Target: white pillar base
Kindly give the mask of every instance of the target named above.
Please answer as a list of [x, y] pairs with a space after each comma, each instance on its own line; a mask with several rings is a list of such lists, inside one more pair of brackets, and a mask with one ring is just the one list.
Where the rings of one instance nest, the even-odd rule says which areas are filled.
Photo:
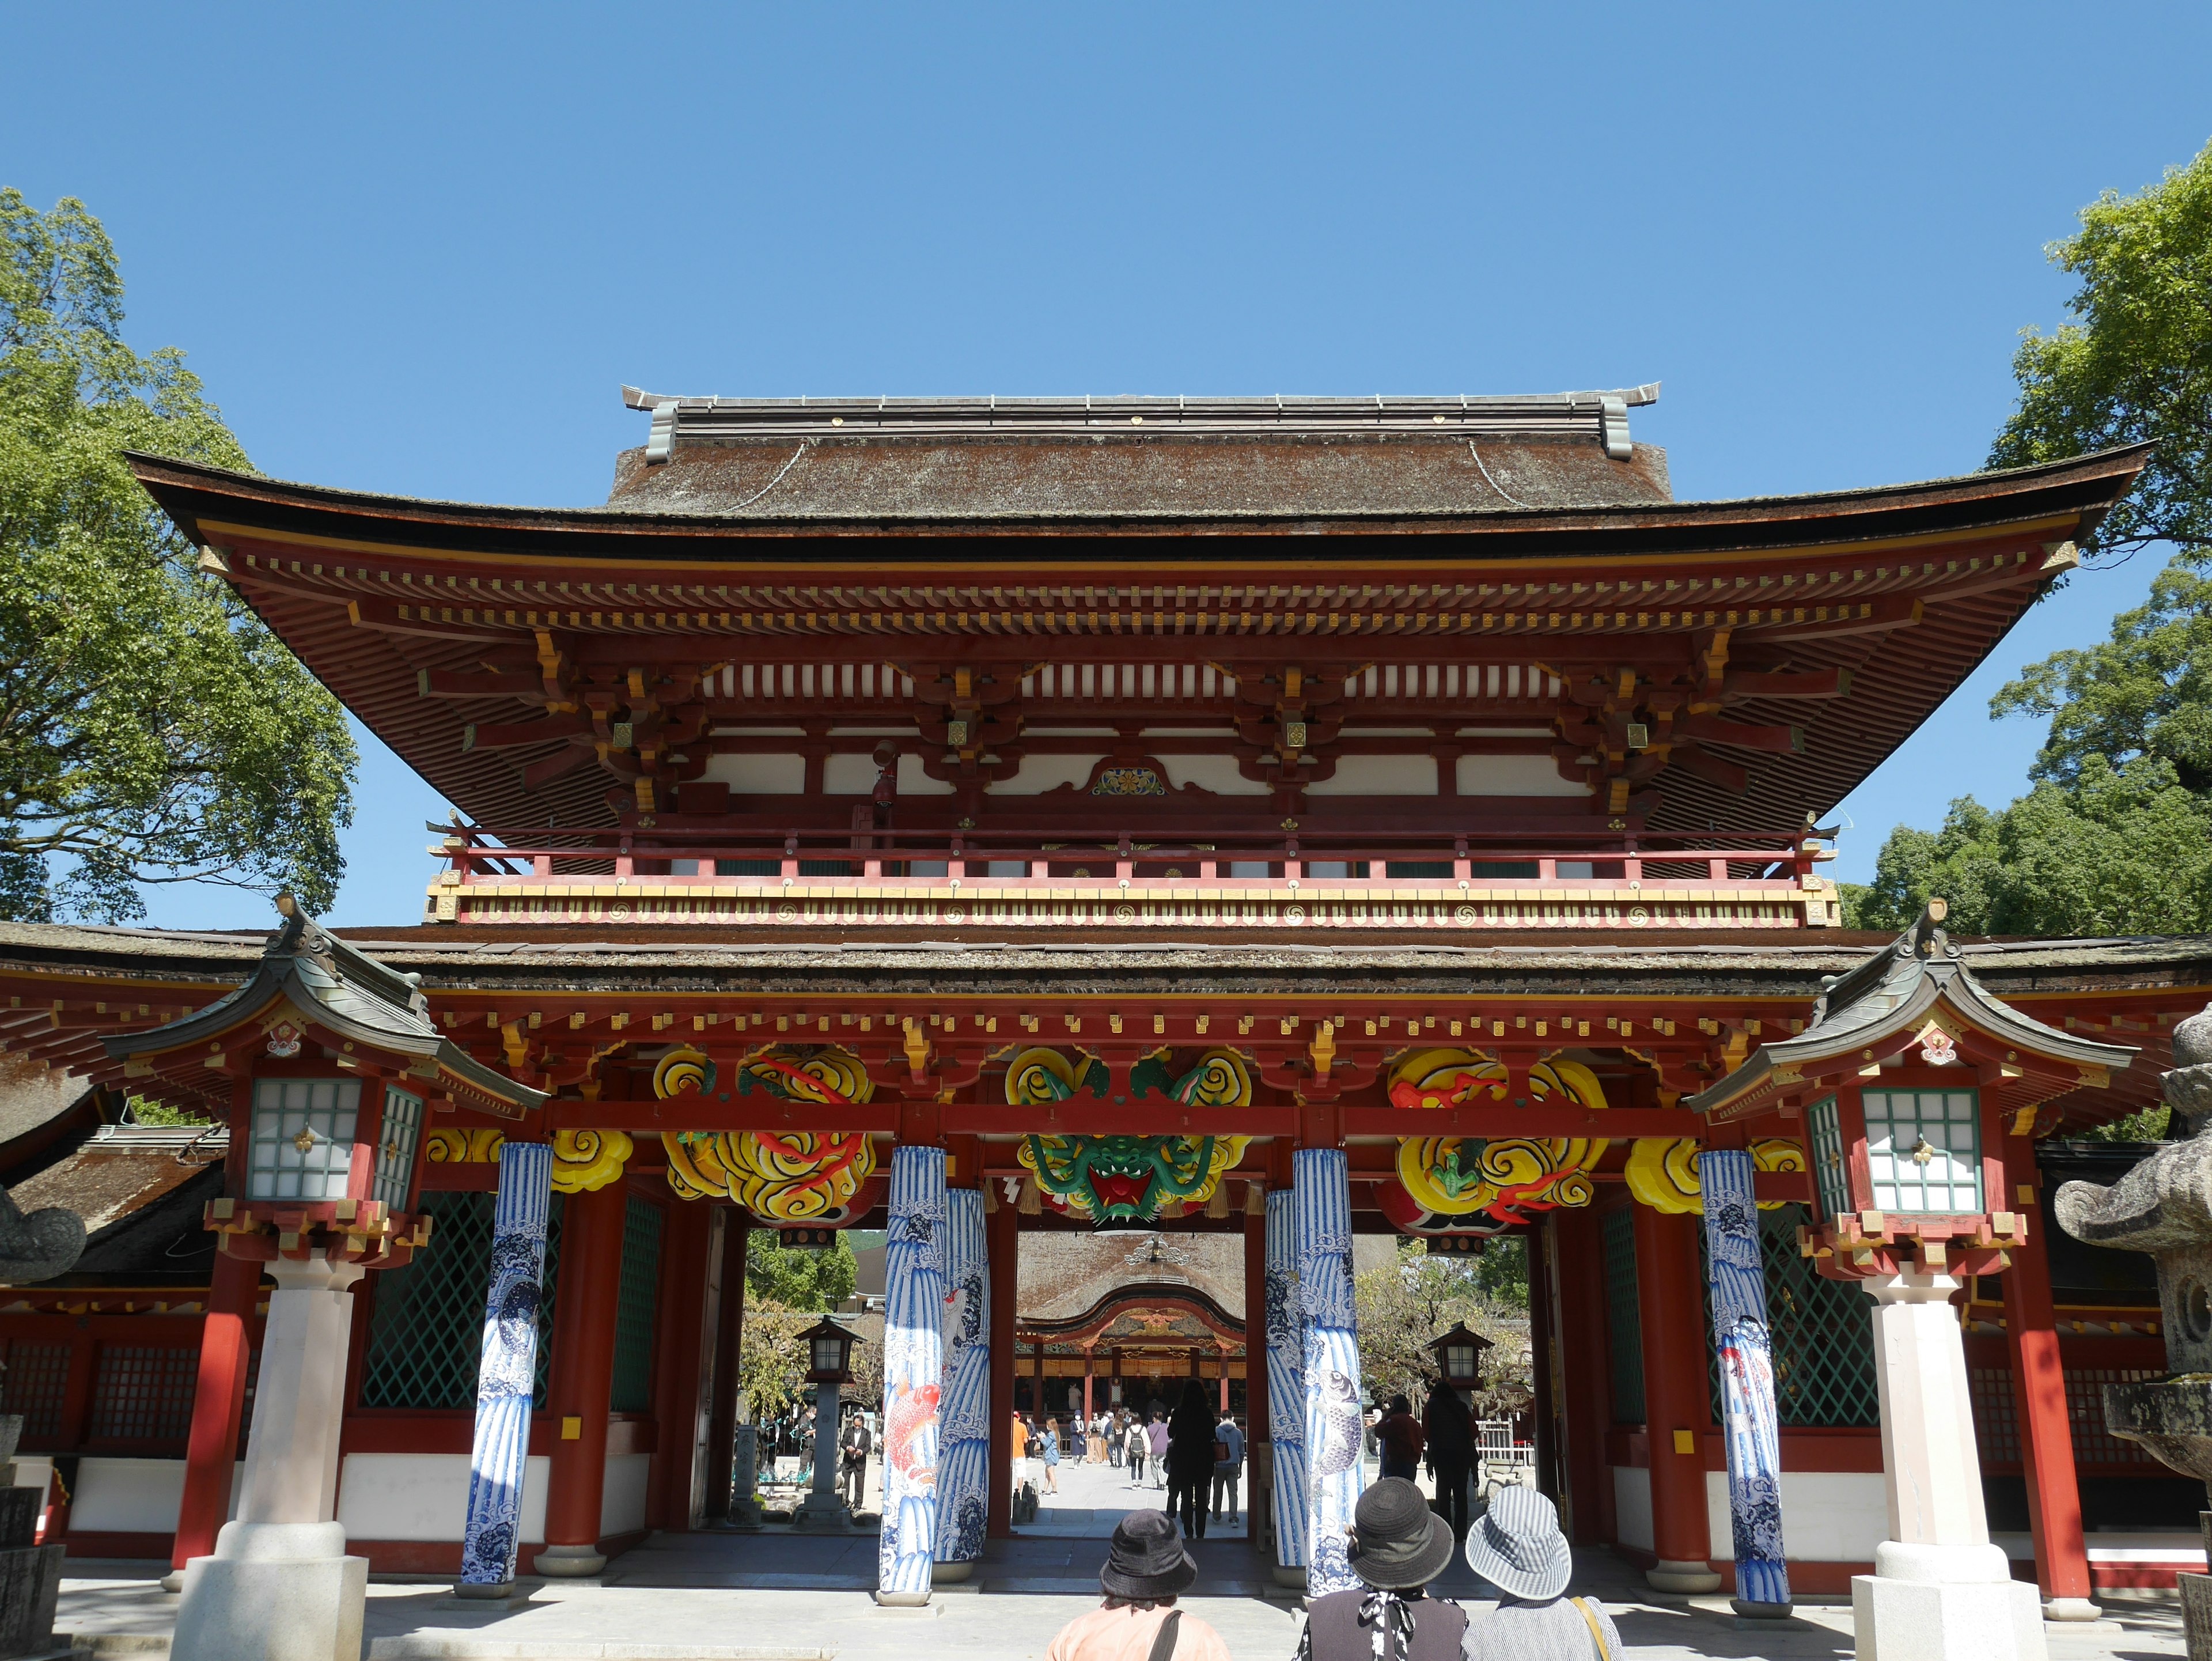
[[579, 1578], [597, 1575], [605, 1566], [607, 1559], [592, 1546], [578, 1545], [556, 1545], [548, 1547], [535, 1555], [532, 1562], [537, 1573], [548, 1578]]
[[173, 1661], [361, 1661], [368, 1560], [344, 1555], [345, 1534], [341, 1524], [231, 1522], [220, 1531], [213, 1555], [190, 1560], [183, 1573], [182, 1594], [170, 1652]]
[[2088, 1599], [2064, 1597], [2045, 1600], [2042, 1606], [2044, 1617], [2049, 1622], [2082, 1622], [2100, 1621], [2105, 1614], [2101, 1607]]
[[2002, 1549], [1992, 1545], [1928, 1545], [1888, 1541], [1876, 1547], [1875, 1575], [1852, 1577], [1856, 1661], [2045, 1661], [2046, 1652], [2040, 1597], [2033, 1583], [2014, 1580]]
[[852, 1527], [850, 1513], [841, 1497], [836, 1493], [817, 1490], [811, 1493], [795, 1511], [793, 1517], [793, 1526], [802, 1531], [825, 1532], [842, 1532]]
[[1654, 1590], [1681, 1595], [1706, 1595], [1720, 1590], [1723, 1578], [1705, 1562], [1661, 1560], [1644, 1573], [1647, 1582]]

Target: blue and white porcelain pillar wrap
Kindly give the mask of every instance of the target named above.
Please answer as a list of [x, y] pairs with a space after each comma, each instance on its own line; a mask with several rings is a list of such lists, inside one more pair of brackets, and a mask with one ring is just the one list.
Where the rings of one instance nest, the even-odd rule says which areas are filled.
[[1791, 1603], [1783, 1542], [1778, 1416], [1753, 1159], [1747, 1150], [1707, 1149], [1699, 1155], [1698, 1169], [1710, 1267], [1710, 1299], [1720, 1373], [1736, 1583], [1738, 1602], [1786, 1608]]
[[509, 1140], [501, 1146], [474, 1430], [471, 1482], [462, 1555], [462, 1585], [497, 1587], [512, 1582], [516, 1561], [535, 1374], [538, 1311], [550, 1200], [551, 1147]]
[[1341, 1149], [1299, 1149], [1293, 1157], [1293, 1197], [1299, 1297], [1304, 1329], [1305, 1451], [1308, 1464], [1308, 1597], [1357, 1588], [1362, 1584], [1349, 1567], [1346, 1537], [1364, 1479], [1360, 1457], [1365, 1424], [1352, 1287], [1347, 1159]]
[[989, 1419], [989, 1288], [981, 1194], [974, 1189], [953, 1189], [946, 1196], [945, 1275], [943, 1379], [939, 1430], [938, 1518], [934, 1559], [944, 1563], [979, 1561], [987, 1529]]
[[920, 1601], [929, 1597], [936, 1539], [945, 1286], [946, 1154], [940, 1147], [902, 1146], [895, 1149], [891, 1162], [886, 1262], [883, 1493], [878, 1597]]
[[1308, 1561], [1308, 1474], [1305, 1453], [1304, 1327], [1299, 1299], [1293, 1193], [1286, 1189], [1269, 1191], [1266, 1197], [1266, 1359], [1272, 1466], [1272, 1502], [1277, 1560], [1283, 1567], [1303, 1567]]

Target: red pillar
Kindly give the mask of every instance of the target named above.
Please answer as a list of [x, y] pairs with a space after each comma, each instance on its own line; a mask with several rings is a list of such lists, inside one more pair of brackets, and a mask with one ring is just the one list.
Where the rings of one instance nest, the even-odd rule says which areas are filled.
[[1571, 1533], [1576, 1528], [1571, 1494], [1560, 1482], [1560, 1378], [1552, 1333], [1556, 1322], [1555, 1293], [1545, 1225], [1540, 1220], [1526, 1235], [1530, 1288], [1530, 1340], [1534, 1402], [1532, 1431], [1538, 1487], [1559, 1504], [1563, 1529]]
[[627, 1191], [619, 1180], [597, 1190], [570, 1195], [565, 1199], [547, 1406], [553, 1430], [545, 1529], [547, 1551], [536, 1560], [539, 1573], [589, 1574], [605, 1565], [597, 1551], [602, 1512], [617, 1312], [619, 1299]]
[[1218, 1348], [1217, 1356], [1219, 1371], [1218, 1389], [1218, 1413], [1224, 1417], [1227, 1416], [1230, 1407], [1230, 1376], [1229, 1356], [1226, 1348]]
[[712, 1395], [703, 1479], [703, 1517], [709, 1524], [727, 1519], [730, 1511], [734, 1429], [737, 1421], [745, 1290], [745, 1266], [750, 1222], [745, 1211], [731, 1208], [725, 1217], [718, 1285], [714, 1290], [716, 1325]]
[[2003, 1144], [2011, 1208], [2030, 1214], [2027, 1244], [2011, 1252], [2011, 1267], [2002, 1276], [2008, 1336], [2039, 1589], [2048, 1604], [2081, 1603], [2056, 1612], [2077, 1618], [2087, 1617], [2092, 1592], [2044, 1231], [2044, 1218], [2036, 1202], [2037, 1177], [2032, 1141], [2008, 1135]]
[[1666, 1214], [1638, 1203], [1632, 1208], [1638, 1271], [1655, 1554], [1660, 1564], [1646, 1574], [1657, 1589], [1683, 1592], [1711, 1591], [1721, 1583], [1708, 1566], [1710, 1546], [1704, 1442], [1711, 1421], [1710, 1389], [1696, 1233], [1701, 1220], [1693, 1214]]
[[989, 1425], [987, 1533], [993, 1538], [1011, 1538], [1012, 1434], [1015, 1370], [1015, 1323], [1019, 1214], [1001, 1199], [986, 1218], [990, 1329]]
[[689, 1531], [701, 1524], [714, 1335], [710, 1322], [708, 1288], [715, 1249], [713, 1239], [714, 1208], [704, 1202], [678, 1203], [665, 1212], [661, 1289], [656, 1309], [656, 1355], [653, 1396], [658, 1443], [651, 1469], [646, 1527]]
[[[1565, 1393], [1565, 1485], [1572, 1499], [1573, 1538], [1577, 1544], [1593, 1545], [1612, 1540], [1611, 1480], [1604, 1447], [1610, 1421], [1605, 1307], [1601, 1294], [1560, 1299], [1560, 1350], [1563, 1377], [1590, 1381], [1588, 1386]], [[1553, 1213], [1552, 1237], [1561, 1287], [1603, 1288], [1602, 1215], [1593, 1207]]]
[[258, 1299], [261, 1265], [217, 1251], [204, 1323], [181, 1504], [172, 1558], [173, 1570], [182, 1571], [190, 1558], [209, 1555], [229, 1510], [249, 1355], [248, 1327]]
[[1082, 1402], [1083, 1424], [1079, 1433], [1087, 1437], [1089, 1426], [1093, 1412], [1093, 1400], [1095, 1356], [1092, 1348], [1085, 1347], [1084, 1350], [1084, 1369]]

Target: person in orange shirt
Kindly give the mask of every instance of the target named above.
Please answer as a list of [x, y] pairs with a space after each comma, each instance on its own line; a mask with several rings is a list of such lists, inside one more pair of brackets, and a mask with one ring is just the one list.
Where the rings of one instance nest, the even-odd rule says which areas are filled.
[[1229, 1652], [1214, 1628], [1176, 1607], [1177, 1596], [1193, 1585], [1198, 1572], [1171, 1520], [1160, 1511], [1146, 1509], [1130, 1512], [1116, 1528], [1100, 1579], [1106, 1596], [1099, 1608], [1072, 1621], [1051, 1642], [1045, 1661], [1229, 1661]]

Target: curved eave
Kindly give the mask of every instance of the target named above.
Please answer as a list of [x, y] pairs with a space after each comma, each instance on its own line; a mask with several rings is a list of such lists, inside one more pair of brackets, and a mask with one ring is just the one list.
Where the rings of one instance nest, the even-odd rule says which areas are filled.
[[1740, 1116], [1730, 1110], [1761, 1107], [1784, 1089], [1799, 1087], [1802, 1076], [1870, 1050], [1879, 1060], [1918, 1031], [1939, 1007], [1948, 1007], [1957, 1021], [2052, 1068], [2124, 1072], [2137, 1056], [2136, 1049], [2080, 1038], [2033, 1019], [1990, 995], [1961, 964], [1943, 963], [1916, 965], [1901, 1001], [1861, 1020], [1825, 1022], [1798, 1037], [1761, 1046], [1734, 1072], [1705, 1091], [1685, 1098], [1680, 1105], [1713, 1117]]
[[650, 514], [599, 509], [556, 510], [451, 503], [295, 484], [133, 452], [128, 458], [143, 487], [195, 539], [219, 544], [243, 532], [333, 550], [410, 550], [428, 559], [526, 560], [536, 567], [611, 563], [887, 565], [943, 558], [929, 545], [957, 538], [963, 564], [1006, 564], [1049, 557], [1064, 565], [1071, 540], [1113, 542], [1115, 563], [1127, 563], [1133, 543], [1159, 563], [1223, 563], [1218, 547], [1189, 545], [1222, 536], [1328, 537], [1326, 547], [1270, 549], [1266, 562], [1407, 561], [1408, 538], [1450, 538], [1452, 547], [1417, 557], [1466, 561], [1678, 556], [1838, 546], [1968, 533], [1978, 528], [2101, 515], [2130, 486], [2149, 457], [2148, 444], [2036, 466], [1869, 490], [1716, 502], [1484, 514], [1219, 514], [1095, 516], [778, 518]]

